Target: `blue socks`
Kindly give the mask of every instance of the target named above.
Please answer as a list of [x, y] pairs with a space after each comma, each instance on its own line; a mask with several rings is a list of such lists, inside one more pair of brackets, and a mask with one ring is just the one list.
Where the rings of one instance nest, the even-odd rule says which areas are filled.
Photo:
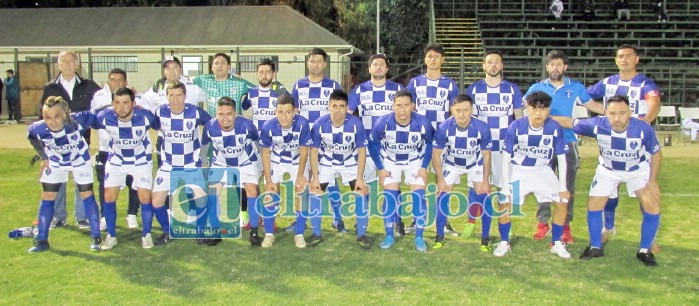
[[602, 248], [602, 233], [601, 233], [603, 225], [603, 219], [601, 210], [597, 211], [592, 211], [588, 210], [587, 217], [589, 234], [590, 238], [590, 246], [598, 248]]
[[101, 236], [99, 223], [100, 223], [99, 211], [94, 195], [91, 195], [83, 199], [83, 203], [87, 217], [90, 223], [91, 233], [92, 238], [97, 238]]
[[261, 207], [264, 226], [265, 232], [267, 234], [274, 234], [274, 230], [275, 216], [279, 208], [279, 201], [276, 201], [272, 207]]
[[659, 226], [660, 214], [650, 214], [646, 212], [643, 212], [643, 217], [641, 227], [641, 236], [640, 249], [650, 249], [654, 240]]
[[104, 202], [103, 205], [103, 212], [105, 219], [107, 227], [108, 234], [112, 237], [116, 237], [116, 221], [117, 215], [116, 206], [116, 202]]
[[[333, 211], [334, 217], [336, 222], [337, 221], [341, 220], [341, 214], [340, 210], [341, 208], [341, 197], [339, 197], [340, 193], [340, 190], [336, 183], [334, 186], [328, 186], [326, 190]], [[332, 194], [336, 194], [336, 196], [331, 196]]]
[[511, 222], [506, 222], [508, 223], [499, 223], [498, 225], [501, 238], [501, 241], [507, 241], [509, 244], [509, 235], [511, 227]]
[[301, 235], [304, 233], [306, 226], [306, 221], [307, 219], [305, 213], [300, 211], [296, 213], [295, 236], [296, 235]]
[[151, 233], [152, 228], [152, 224], [154, 213], [153, 206], [149, 203], [145, 203], [141, 204], [141, 213], [143, 229], [142, 230], [142, 237], [144, 237], [148, 234]]
[[248, 196], [247, 199], [248, 206], [249, 222], [251, 228], [256, 228], [260, 225], [259, 224], [260, 213], [257, 201], [257, 196]]
[[416, 221], [416, 225], [415, 236], [416, 238], [423, 237], [423, 235], [426, 219], [426, 203], [424, 198], [425, 194], [425, 189], [419, 189], [412, 192], [413, 200], [413, 215]]
[[483, 212], [481, 217], [482, 227], [482, 231], [481, 238], [489, 238], [490, 234], [490, 230], [492, 221], [492, 204], [488, 203], [488, 205], [485, 204], [488, 194], [486, 193], [476, 195], [476, 201], [481, 203], [481, 207], [483, 208]]
[[400, 193], [398, 190], [384, 190], [384, 199], [382, 208], [383, 212], [384, 224], [386, 236], [394, 237], [394, 226], [399, 219], [400, 215], [398, 210], [399, 208], [397, 204]]
[[609, 198], [605, 205], [604, 210], [604, 227], [609, 230], [613, 229], [614, 228], [615, 218], [615, 212], [617, 207], [619, 203], [619, 199], [618, 197], [616, 198]]
[[561, 241], [562, 233], [563, 233], [564, 225], [552, 224], [552, 242]]
[[48, 239], [50, 224], [53, 218], [54, 214], [54, 207], [55, 201], [51, 200], [42, 200], [39, 211], [39, 223], [38, 228], [39, 232], [37, 237], [37, 241], [48, 241]]
[[160, 224], [162, 228], [163, 232], [169, 235], [170, 226], [169, 222], [169, 218], [167, 210], [168, 209], [164, 206], [160, 207], [154, 207], [154, 213], [155, 217]]
[[356, 205], [356, 214], [357, 236], [360, 237], [366, 235], [368, 224], [369, 213], [368, 208], [368, 196], [355, 197]]
[[449, 198], [446, 197], [447, 193], [445, 192], [441, 192], [438, 198], [436, 217], [436, 230], [437, 234], [436, 235], [440, 237], [444, 237], [444, 229], [447, 220], [446, 211], [449, 207]]
[[312, 229], [313, 235], [317, 236], [321, 236], [322, 209], [322, 196], [312, 195], [310, 199], [309, 216]]

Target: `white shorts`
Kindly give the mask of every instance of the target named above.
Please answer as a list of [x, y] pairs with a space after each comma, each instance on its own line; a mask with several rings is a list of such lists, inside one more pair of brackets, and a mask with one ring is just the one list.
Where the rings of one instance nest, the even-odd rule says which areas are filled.
[[502, 157], [502, 152], [498, 151], [491, 151], [491, 167], [490, 180], [490, 184], [495, 186], [502, 189], [502, 167], [501, 163]]
[[128, 175], [133, 175], [132, 189], [138, 189], [142, 188], [150, 190], [153, 184], [152, 181], [152, 162], [145, 165], [136, 166], [132, 165], [122, 166], [112, 164], [108, 162], [105, 166], [105, 170], [104, 187], [106, 188], [120, 186], [124, 184]]
[[626, 183], [627, 192], [629, 197], [636, 197], [635, 192], [636, 191], [642, 188], [647, 184], [650, 174], [650, 167], [646, 165], [635, 171], [613, 171], [608, 169], [601, 165], [598, 165], [590, 188], [589, 196], [610, 196], [617, 195], [617, 188], [622, 183]]
[[[230, 167], [236, 169], [238, 173], [238, 177], [231, 171], [224, 171], [221, 176], [216, 182], [215, 178], [209, 177], [209, 183], [222, 183], [226, 187], [239, 187], [243, 188], [245, 183], [250, 184], [258, 185], [260, 176], [258, 162], [252, 162], [254, 163], [245, 166], [239, 167]], [[215, 168], [226, 169], [219, 166], [214, 166], [211, 168]]]
[[[276, 184], [284, 181], [284, 174], [288, 173], [291, 181], [295, 180], [298, 174], [299, 165], [287, 164], [280, 164], [272, 163], [271, 168], [271, 172], [272, 182]], [[308, 163], [306, 169], [302, 173], [304, 177], [308, 180]]]
[[84, 164], [84, 165], [70, 169], [59, 169], [48, 167], [44, 170], [41, 177], [40, 182], [45, 183], [53, 184], [62, 183], [66, 183], [68, 180], [68, 173], [72, 171], [73, 178], [76, 184], [82, 185], [91, 184], [94, 182], [93, 169], [89, 162]]
[[[388, 160], [384, 160], [384, 169], [390, 172], [390, 176], [384, 179], [384, 185], [395, 183], [400, 183], [403, 181], [409, 185], [425, 185], [421, 177], [417, 176], [418, 172], [422, 166], [422, 160], [417, 160], [413, 161], [406, 165], [395, 165], [392, 161]], [[402, 175], [404, 175], [404, 180], [401, 179]]]
[[373, 160], [367, 155], [364, 172], [363, 176], [366, 183], [370, 183], [378, 180], [377, 168], [376, 165]]
[[[206, 187], [206, 183], [201, 169], [196, 168], [194, 169], [187, 169], [185, 173], [180, 172], [176, 175], [181, 175], [186, 178], [186, 180], [183, 178], [178, 184], [182, 184], [186, 185], [191, 186], [190, 188], [198, 187], [205, 192], [207, 191]], [[156, 174], [152, 190], [152, 192], [159, 192], [166, 191], [171, 194], [175, 191], [171, 192], [170, 188], [171, 188], [170, 184], [172, 172], [168, 171], [164, 171], [159, 169]]]
[[559, 181], [553, 170], [549, 166], [531, 167], [527, 167], [512, 165], [512, 176], [511, 180], [512, 200], [512, 204], [523, 204], [527, 194], [534, 193], [538, 203], [549, 202], [559, 203], [560, 199], [559, 190], [560, 190]]
[[459, 179], [463, 175], [467, 175], [467, 183], [470, 188], [474, 188], [474, 182], [483, 182], [483, 165], [475, 165], [469, 169], [458, 167], [453, 166], [446, 164], [442, 164], [442, 170], [446, 185], [450, 185], [459, 184], [461, 180]]
[[335, 167], [329, 166], [319, 165], [319, 182], [322, 184], [328, 183], [328, 186], [334, 186], [336, 181], [336, 177], [341, 177], [343, 184], [349, 184], [349, 182], [357, 179], [357, 165], [349, 167]]

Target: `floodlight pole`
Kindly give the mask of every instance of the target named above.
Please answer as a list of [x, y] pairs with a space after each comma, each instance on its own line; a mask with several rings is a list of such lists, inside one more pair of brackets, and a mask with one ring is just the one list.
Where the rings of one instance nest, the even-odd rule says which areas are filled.
[[376, 22], [376, 54], [379, 54], [380, 52], [380, 0], [377, 0]]

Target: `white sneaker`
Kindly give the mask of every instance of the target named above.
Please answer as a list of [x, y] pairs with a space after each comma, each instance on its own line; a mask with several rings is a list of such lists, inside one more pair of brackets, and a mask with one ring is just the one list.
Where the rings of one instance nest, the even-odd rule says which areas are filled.
[[493, 253], [496, 257], [502, 257], [506, 255], [507, 253], [511, 252], [511, 249], [509, 243], [506, 241], [502, 241], [498, 243]]
[[135, 229], [139, 227], [139, 226], [136, 215], [128, 214], [126, 218], [127, 226], [130, 229]]
[[298, 248], [304, 248], [306, 247], [306, 243], [303, 235], [301, 234], [297, 234], [299, 235], [295, 235], [294, 240], [295, 246]]
[[103, 217], [100, 220], [100, 229], [101, 231], [105, 231], [107, 230], [106, 219], [107, 218]]
[[105, 239], [101, 246], [101, 250], [107, 250], [111, 249], [115, 246], [117, 245], [117, 238], [115, 237], [113, 237], [108, 234]]
[[151, 233], [147, 233], [145, 237], [142, 237], [142, 248], [147, 249], [153, 248], [154, 246]]
[[261, 247], [266, 248], [268, 248], [272, 246], [275, 240], [275, 236], [272, 234], [266, 234], [264, 239], [261, 244]]
[[557, 255], [561, 258], [567, 259], [571, 258], [571, 255], [566, 248], [566, 244], [560, 241], [555, 241], [553, 245], [550, 250], [551, 252], [552, 253]]

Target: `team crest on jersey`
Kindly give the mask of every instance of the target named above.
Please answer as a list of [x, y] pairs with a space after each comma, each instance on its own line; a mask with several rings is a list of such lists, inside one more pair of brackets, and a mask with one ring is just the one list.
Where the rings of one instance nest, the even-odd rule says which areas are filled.
[[327, 97], [329, 96], [331, 92], [329, 91], [331, 90], [326, 89], [324, 92], [324, 96]]
[[439, 94], [440, 98], [444, 98], [446, 95], [446, 91], [444, 90], [440, 90]]
[[143, 133], [141, 130], [136, 130], [136, 136], [140, 137]]
[[295, 134], [294, 134], [292, 138], [293, 141], [298, 141], [299, 136]]
[[566, 90], [566, 91], [565, 93], [567, 98], [571, 98], [572, 96], [572, 90]]
[[78, 135], [76, 134], [71, 135], [71, 140], [76, 141], [78, 140]]
[[471, 140], [470, 142], [470, 146], [472, 147], [476, 147], [477, 143], [476, 140]]
[[237, 88], [231, 88], [230, 91], [231, 94], [235, 96], [237, 92]]
[[345, 137], [345, 141], [350, 142], [352, 139], [351, 135], [346, 135]]
[[163, 181], [163, 178], [162, 177], [158, 177], [156, 180], [156, 184], [159, 185], [161, 185]]
[[277, 105], [277, 99], [272, 99], [272, 102], [271, 100], [272, 107], [276, 107]]
[[413, 135], [411, 138], [412, 142], [417, 143], [419, 139], [417, 135]]
[[193, 127], [193, 123], [190, 121], [189, 120], [186, 124], [187, 129], [192, 129]]
[[544, 139], [543, 143], [548, 146], [551, 142], [551, 140], [547, 138], [545, 139]]
[[390, 95], [389, 93], [388, 99], [389, 97], [389, 101], [393, 101], [395, 96], [396, 95], [392, 93]]
[[237, 137], [237, 140], [239, 144], [243, 144], [245, 140], [244, 137]]
[[509, 95], [505, 95], [503, 96], [503, 100], [505, 103], [509, 103], [510, 101], [510, 97]]
[[629, 94], [629, 98], [633, 99], [637, 98], [637, 92], [638, 94], [637, 90], [633, 89], [634, 90], [631, 90]]
[[633, 149], [637, 149], [636, 148], [638, 145], [639, 144], [635, 141], [634, 141], [630, 143], [630, 147]]

